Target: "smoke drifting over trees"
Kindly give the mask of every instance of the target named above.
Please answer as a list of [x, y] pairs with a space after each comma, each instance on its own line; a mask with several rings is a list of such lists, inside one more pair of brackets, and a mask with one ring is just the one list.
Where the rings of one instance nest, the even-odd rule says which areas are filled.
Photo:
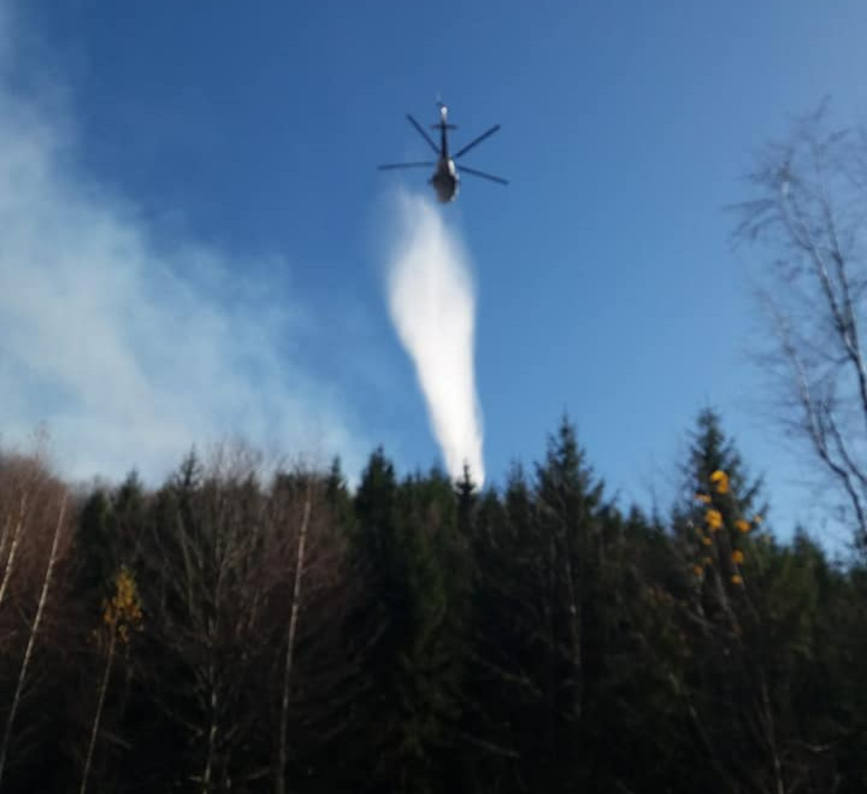
[[[838, 492], [862, 555], [835, 563], [806, 530], [783, 542], [772, 533], [761, 483], [711, 410], [696, 418], [673, 509], [652, 515], [611, 498], [567, 420], [556, 428], [532, 468], [515, 467], [504, 484], [485, 484], [482, 419], [474, 374], [475, 300], [469, 260], [458, 235], [426, 199], [404, 194], [387, 271], [387, 303], [398, 337], [412, 360], [446, 469], [403, 475], [382, 448], [371, 452], [356, 488], [349, 489], [340, 466], [269, 469], [246, 446], [226, 447], [204, 460], [191, 452], [162, 482], [125, 473], [133, 460], [149, 475], [189, 442], [206, 443], [226, 427], [307, 454], [324, 427], [326, 448], [346, 450], [353, 435], [321, 384], [282, 354], [291, 310], [273, 315], [232, 276], [249, 270], [198, 244], [161, 249], [148, 231], [96, 189], [83, 191], [64, 165], [68, 140], [34, 107], [5, 84], [0, 73], [0, 330], [7, 419], [1, 430], [18, 437], [36, 416], [55, 415], [65, 457], [90, 473], [106, 461], [111, 485], [72, 486], [39, 456], [0, 449], [0, 794], [78, 792], [237, 794], [557, 794], [574, 791], [739, 794], [854, 794], [867, 790], [867, 369], [862, 349], [867, 252], [863, 235], [866, 139], [808, 128], [791, 146], [771, 150], [753, 182], [759, 194], [742, 230], [768, 239], [775, 250], [772, 369], [780, 378], [785, 421], [807, 444]], [[230, 285], [215, 305], [178, 274], [193, 266]], [[0, 71], [11, 41], [0, 20]]]

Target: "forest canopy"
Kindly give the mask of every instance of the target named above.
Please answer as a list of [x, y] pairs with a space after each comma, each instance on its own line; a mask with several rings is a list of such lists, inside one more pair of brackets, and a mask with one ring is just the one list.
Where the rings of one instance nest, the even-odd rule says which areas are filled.
[[516, 466], [502, 489], [477, 490], [468, 473], [455, 484], [439, 470], [400, 477], [383, 449], [372, 452], [355, 491], [348, 489], [337, 460], [328, 471], [294, 468], [267, 474], [251, 451], [232, 447], [204, 460], [191, 453], [159, 488], [147, 488], [132, 473], [117, 487], [70, 488], [36, 456], [7, 453], [0, 458], [0, 717], [4, 731], [0, 759], [2, 791], [401, 792], [492, 791], [855, 792], [867, 784], [867, 573], [860, 558], [832, 565], [821, 545], [800, 531], [784, 544], [767, 529], [765, 496], [714, 412], [705, 410], [697, 419], [681, 469], [682, 493], [667, 518], [614, 503], [587, 461], [572, 425], [564, 419], [532, 473]]

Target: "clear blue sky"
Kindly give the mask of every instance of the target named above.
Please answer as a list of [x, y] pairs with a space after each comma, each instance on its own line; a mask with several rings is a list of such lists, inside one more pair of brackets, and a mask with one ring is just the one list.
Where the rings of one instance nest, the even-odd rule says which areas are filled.
[[[759, 380], [744, 354], [754, 332], [747, 280], [749, 254], [730, 250], [731, 217], [723, 207], [746, 196], [742, 176], [763, 141], [785, 133], [789, 120], [831, 94], [835, 115], [847, 121], [862, 118], [867, 96], [867, 7], [859, 0], [700, 3], [688, 2], [254, 3], [151, 0], [147, 3], [33, 1], [10, 6], [16, 40], [10, 79], [17, 94], [54, 91], [50, 105], [72, 141], [60, 155], [82, 189], [122, 202], [153, 250], [196, 242], [230, 262], [231, 277], [201, 287], [230, 310], [238, 290], [257, 294], [237, 312], [291, 303], [298, 330], [278, 352], [323, 393], [361, 448], [383, 441], [403, 471], [439, 459], [413, 372], [386, 315], [379, 261], [385, 197], [397, 181], [424, 189], [424, 173], [382, 174], [375, 164], [428, 154], [403, 114], [433, 122], [438, 92], [448, 104], [461, 141], [500, 121], [503, 130], [468, 156], [466, 163], [510, 178], [509, 188], [467, 178], [457, 204], [443, 209], [459, 227], [473, 260], [478, 291], [477, 368], [489, 479], [500, 483], [511, 459], [537, 460], [564, 410], [574, 419], [593, 468], [628, 499], [646, 500], [651, 483], [665, 496], [678, 448], [700, 407], [718, 407], [754, 470], [767, 472], [777, 517], [786, 525], [802, 512], [792, 467], [753, 406]], [[178, 256], [170, 265], [181, 284], [199, 288], [197, 271], [184, 272]]]

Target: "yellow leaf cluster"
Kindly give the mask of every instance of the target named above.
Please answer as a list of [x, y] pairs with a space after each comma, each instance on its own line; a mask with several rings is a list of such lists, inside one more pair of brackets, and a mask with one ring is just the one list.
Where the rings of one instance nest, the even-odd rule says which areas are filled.
[[709, 494], [698, 492], [700, 493], [696, 493], [695, 498], [700, 502], [707, 505], [711, 503], [711, 498]]
[[738, 574], [734, 574], [731, 578], [731, 582], [736, 585], [742, 585], [743, 583], [743, 578]]
[[721, 513], [714, 508], [710, 508], [706, 511], [705, 520], [711, 532], [719, 530], [723, 524], [723, 518]]
[[716, 492], [719, 494], [726, 494], [729, 490], [729, 479], [727, 474], [723, 470], [719, 469], [711, 474], [709, 478], [711, 483], [715, 485]]
[[742, 564], [744, 561], [744, 556], [743, 551], [739, 549], [735, 549], [731, 555], [732, 562], [736, 564]]
[[135, 581], [132, 575], [126, 567], [122, 567], [115, 578], [115, 592], [112, 598], [103, 604], [103, 621], [113, 629], [117, 629], [121, 642], [126, 642], [128, 638], [128, 627], [138, 628], [142, 620], [141, 606]]
[[746, 520], [742, 518], [735, 520], [735, 525], [738, 530], [742, 533], [747, 533], [750, 531], [751, 527], [750, 523]]

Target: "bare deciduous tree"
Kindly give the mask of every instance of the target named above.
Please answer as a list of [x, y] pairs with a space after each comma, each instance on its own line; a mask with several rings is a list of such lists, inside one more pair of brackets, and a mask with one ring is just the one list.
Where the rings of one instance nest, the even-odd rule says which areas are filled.
[[0, 753], [0, 781], [3, 774], [13, 727], [36, 641], [48, 598], [54, 579], [54, 574], [59, 554], [60, 543], [65, 527], [67, 496], [64, 490], [61, 496], [50, 549], [35, 614], [31, 623], [28, 640], [6, 722]]
[[277, 757], [277, 768], [275, 778], [275, 791], [279, 794], [284, 794], [286, 788], [285, 773], [287, 762], [287, 735], [295, 642], [302, 595], [301, 589], [305, 563], [305, 552], [313, 498], [313, 480], [308, 475], [300, 524], [297, 536], [295, 559], [295, 567], [291, 599], [290, 603], [281, 698], [281, 709], [279, 723], [279, 733]]
[[767, 245], [769, 262], [758, 294], [772, 333], [758, 356], [767, 373], [774, 377], [777, 414], [789, 434], [807, 443], [822, 474], [834, 484], [842, 496], [840, 507], [846, 521], [854, 527], [857, 543], [863, 547], [867, 539], [867, 364], [862, 337], [867, 277], [867, 129], [830, 130], [824, 105], [816, 112], [798, 121], [788, 141], [768, 145], [749, 179], [757, 195], [736, 207], [742, 215], [735, 237]]
[[293, 770], [300, 764], [309, 769], [311, 748], [326, 740], [322, 733], [339, 734], [346, 726], [345, 698], [352, 693], [346, 685], [354, 669], [341, 647], [340, 631], [348, 596], [342, 568], [343, 541], [327, 497], [327, 479], [313, 470], [298, 469], [290, 473], [278, 471], [269, 493], [268, 510], [269, 532], [267, 578], [271, 583], [270, 598], [271, 623], [283, 629], [274, 637], [279, 656], [274, 684], [279, 705], [272, 773], [275, 793], [291, 790], [290, 779]]
[[11, 582], [18, 569], [19, 553], [33, 505], [39, 500], [39, 489], [45, 482], [45, 473], [40, 456], [5, 455], [0, 463], [0, 522], [2, 526], [0, 537], [0, 569], [3, 573], [0, 577], [0, 606], [1, 608], [9, 592]]
[[145, 575], [152, 580], [148, 588], [142, 587], [145, 613], [155, 613], [159, 631], [154, 637], [181, 680], [190, 682], [187, 691], [158, 695], [166, 713], [188, 732], [194, 768], [191, 776], [202, 793], [231, 787], [233, 753], [257, 719], [249, 708], [256, 659], [263, 651], [261, 612], [267, 584], [262, 575], [262, 553], [264, 546], [264, 505], [257, 479], [258, 461], [245, 449], [221, 449], [203, 470], [192, 459], [183, 467], [174, 485], [166, 490], [145, 560]]

